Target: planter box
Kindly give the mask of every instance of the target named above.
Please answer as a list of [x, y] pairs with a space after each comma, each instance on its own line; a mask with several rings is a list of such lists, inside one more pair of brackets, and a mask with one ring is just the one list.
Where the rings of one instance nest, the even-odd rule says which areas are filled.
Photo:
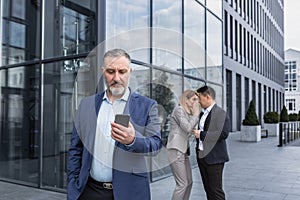
[[242, 141], [251, 142], [256, 142], [261, 141], [261, 125], [253, 126], [246, 126], [242, 125], [241, 128], [241, 136], [240, 140]]
[[268, 134], [269, 136], [273, 136], [277, 137], [279, 134], [279, 123], [265, 123], [264, 125], [264, 129], [267, 129], [268, 130]]

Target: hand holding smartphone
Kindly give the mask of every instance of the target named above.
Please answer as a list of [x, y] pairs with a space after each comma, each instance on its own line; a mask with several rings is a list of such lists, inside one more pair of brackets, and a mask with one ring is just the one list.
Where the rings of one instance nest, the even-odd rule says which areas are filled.
[[131, 115], [125, 114], [116, 114], [115, 117], [115, 123], [119, 124], [123, 126], [127, 127], [129, 126], [130, 116]]

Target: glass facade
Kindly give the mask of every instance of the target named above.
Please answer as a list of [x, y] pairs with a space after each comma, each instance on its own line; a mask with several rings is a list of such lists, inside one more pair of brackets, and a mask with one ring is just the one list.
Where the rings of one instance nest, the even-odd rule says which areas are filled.
[[25, 62], [26, 61], [38, 60], [41, 56], [40, 51], [40, 31], [41, 29], [40, 24], [41, 20], [40, 13], [40, 1], [38, 0], [33, 2], [28, 0], [10, 0], [12, 1], [3, 0], [1, 6], [2, 4], [1, 13], [1, 20], [2, 28], [1, 33], [2, 37], [0, 37], [1, 43], [1, 50], [0, 50], [2, 59], [0, 65], [7, 65]]
[[[39, 0], [35, 1], [23, 0], [2, 0], [0, 6], [0, 38], [1, 44], [0, 53], [2, 57], [0, 68], [0, 97], [1, 101], [0, 112], [0, 180], [19, 182], [37, 187], [54, 189], [65, 191], [67, 182], [66, 172], [68, 152], [73, 125], [74, 114], [81, 99], [96, 92], [104, 90], [103, 80], [100, 72], [101, 58], [105, 50], [117, 47], [127, 50], [133, 59], [132, 63], [133, 71], [130, 86], [133, 90], [158, 101], [161, 121], [162, 138], [165, 146], [170, 128], [169, 123], [172, 110], [178, 102], [178, 98], [185, 89], [195, 89], [206, 84], [216, 88], [218, 105], [224, 106], [222, 48], [222, 1], [216, 1], [205, 6], [205, 1], [186, 0], [164, 1], [153, 0], [133, 1], [125, 0], [108, 1], [86, 0], [69, 0], [57, 1]], [[150, 160], [151, 176], [152, 181], [168, 175], [170, 171], [167, 161], [165, 147], [156, 158]], [[192, 151], [191, 160], [196, 160]]]

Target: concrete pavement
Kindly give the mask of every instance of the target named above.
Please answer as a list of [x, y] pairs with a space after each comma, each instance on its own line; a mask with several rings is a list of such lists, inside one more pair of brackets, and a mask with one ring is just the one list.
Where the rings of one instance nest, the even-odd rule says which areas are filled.
[[[239, 132], [235, 132], [230, 134], [228, 141], [228, 148], [230, 156], [230, 162], [226, 163], [224, 171], [224, 189], [228, 200], [296, 200], [300, 199], [300, 145], [292, 145], [281, 147], [277, 147], [278, 142], [278, 138], [274, 137], [263, 138], [261, 142], [253, 143], [239, 142]], [[67, 198], [65, 194], [18, 185], [4, 182], [0, 182], [0, 200], [14, 199], [23, 200], [58, 200]], [[171, 199], [172, 193], [175, 186], [174, 178], [171, 175], [170, 177], [151, 183], [152, 200]], [[194, 181], [190, 200], [195, 200], [206, 199], [198, 168], [193, 168], [193, 177]]]

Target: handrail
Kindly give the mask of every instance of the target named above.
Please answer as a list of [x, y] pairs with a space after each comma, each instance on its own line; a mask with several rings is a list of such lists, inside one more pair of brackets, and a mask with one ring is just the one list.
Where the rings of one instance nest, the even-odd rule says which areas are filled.
[[282, 146], [294, 141], [298, 139], [300, 139], [300, 121], [294, 121], [292, 122], [280, 122], [279, 125], [279, 142], [278, 147], [282, 147]]

